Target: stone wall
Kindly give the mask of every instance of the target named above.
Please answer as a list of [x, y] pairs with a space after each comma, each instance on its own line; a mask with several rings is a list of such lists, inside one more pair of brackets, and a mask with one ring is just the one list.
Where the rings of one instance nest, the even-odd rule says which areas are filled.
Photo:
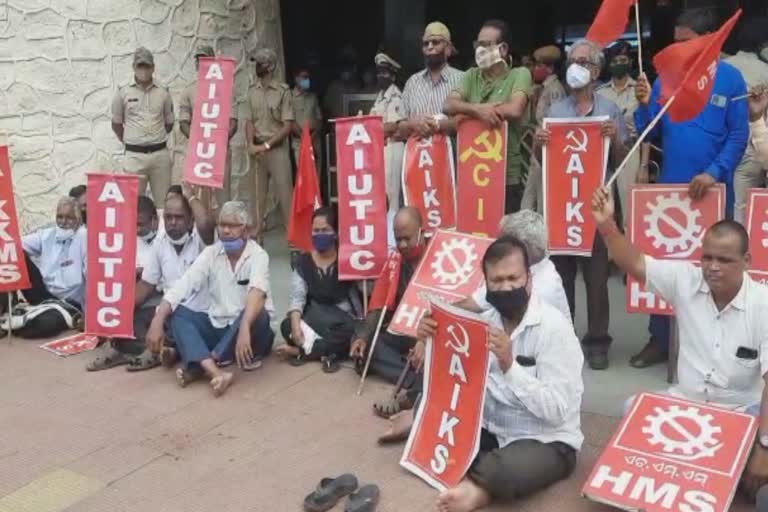
[[[145, 46], [155, 54], [155, 80], [170, 89], [176, 102], [182, 89], [195, 78], [193, 51], [200, 44], [211, 44], [217, 53], [237, 58], [236, 92], [238, 104], [242, 106], [253, 72], [246, 60], [247, 52], [261, 45], [273, 47], [282, 56], [282, 40], [278, 0], [0, 0], [0, 130], [8, 134], [18, 210], [23, 233], [51, 221], [56, 200], [73, 186], [85, 182], [84, 173], [90, 171], [113, 171], [121, 168], [121, 146], [111, 130], [109, 110], [111, 99], [117, 88], [132, 80], [132, 53], [137, 46]], [[238, 180], [247, 170], [242, 123], [238, 135], [233, 142], [233, 189], [241, 190]], [[171, 136], [176, 182], [180, 178], [186, 141], [177, 128]]]

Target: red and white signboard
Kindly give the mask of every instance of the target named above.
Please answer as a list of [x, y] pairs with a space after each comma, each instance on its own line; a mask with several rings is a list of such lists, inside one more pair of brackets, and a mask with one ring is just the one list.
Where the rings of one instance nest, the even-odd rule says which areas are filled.
[[405, 204], [419, 208], [425, 223], [425, 232], [431, 232], [437, 229], [449, 229], [456, 226], [456, 204], [452, 146], [449, 138], [441, 134], [436, 134], [431, 137], [423, 139], [412, 137], [407, 141], [403, 163], [402, 182]]
[[85, 329], [88, 334], [109, 337], [134, 338], [133, 326], [136, 274], [138, 175], [88, 174], [87, 194], [88, 212], [88, 248]]
[[82, 333], [79, 333], [48, 342], [39, 347], [62, 357], [66, 357], [95, 349], [98, 344], [98, 337]]
[[7, 292], [30, 288], [30, 282], [23, 251], [15, 203], [8, 147], [3, 145], [0, 149], [0, 292]]
[[640, 394], [621, 423], [617, 432], [601, 455], [582, 490], [583, 495], [593, 500], [627, 510], [659, 511], [724, 512], [728, 510], [753, 444], [757, 429], [757, 419], [750, 415], [660, 395]]
[[609, 117], [601, 117], [561, 119], [544, 118], [543, 127], [551, 132], [549, 143], [544, 147], [542, 159], [544, 216], [548, 231], [548, 246], [551, 253], [557, 255], [591, 256], [596, 232], [596, 224], [590, 210], [593, 192], [604, 183], [610, 146], [609, 139], [601, 136], [601, 126]]
[[402, 335], [415, 337], [419, 320], [428, 309], [430, 300], [440, 300], [450, 303], [463, 299], [475, 292], [484, 280], [481, 263], [486, 250], [493, 241], [492, 239], [457, 232], [438, 230], [433, 236], [397, 308], [388, 328], [390, 332]]
[[378, 116], [360, 116], [335, 120], [336, 136], [339, 226], [339, 280], [376, 279], [380, 274], [388, 255], [384, 153], [384, 135], [382, 118]]
[[491, 129], [481, 121], [466, 118], [458, 124], [457, 142], [459, 159], [457, 166], [457, 231], [488, 237], [496, 236], [500, 220], [504, 216], [506, 191], [507, 141], [507, 123], [499, 128]]
[[748, 192], [745, 216], [745, 227], [749, 235], [750, 245], [749, 250], [751, 257], [749, 273], [752, 279], [763, 284], [768, 284], [768, 190], [762, 188], [758, 189], [750, 189]]
[[400, 464], [440, 491], [456, 486], [463, 479], [479, 450], [486, 381], [489, 367], [488, 326], [480, 317], [446, 304], [432, 303], [432, 315], [438, 326], [436, 334], [427, 344], [424, 371], [424, 386], [423, 395]]
[[232, 59], [224, 57], [199, 57], [198, 82], [184, 171], [184, 180], [190, 183], [219, 189], [223, 187], [227, 158], [230, 120], [232, 111], [234, 77], [236, 62]]
[[[680, 260], [698, 263], [700, 259], [703, 235], [709, 227], [724, 218], [725, 200], [725, 189], [722, 184], [710, 188], [704, 198], [698, 201], [692, 201], [688, 195], [688, 184], [680, 185], [635, 185], [630, 188], [629, 199], [629, 240], [643, 253], [658, 259]], [[643, 284], [628, 275], [626, 291], [627, 312], [666, 315], [673, 315], [674, 311], [666, 301], [645, 289]]]

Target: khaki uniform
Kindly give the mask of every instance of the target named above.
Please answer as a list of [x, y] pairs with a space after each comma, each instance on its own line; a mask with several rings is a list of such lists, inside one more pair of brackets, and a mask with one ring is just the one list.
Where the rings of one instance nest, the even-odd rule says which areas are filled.
[[[194, 82], [185, 88], [181, 94], [179, 104], [179, 112], [178, 116], [179, 122], [191, 122], [195, 103], [198, 83]], [[224, 173], [224, 181], [223, 188], [214, 190], [214, 194], [218, 208], [231, 198], [230, 184], [231, 162], [232, 155], [231, 146], [228, 145], [228, 150], [226, 163], [226, 167]], [[236, 106], [233, 101], [232, 109], [231, 120], [236, 120], [235, 110]], [[225, 128], [229, 131], [229, 125]]]
[[[397, 211], [400, 205], [401, 175], [405, 143], [388, 138], [384, 149], [385, 161], [385, 176], [387, 195], [389, 199], [390, 211]], [[399, 88], [393, 84], [385, 91], [380, 91], [369, 114], [383, 116], [383, 123], [396, 123], [404, 119], [402, 104], [402, 94]]]
[[140, 193], [144, 194], [148, 181], [155, 204], [162, 205], [171, 182], [171, 157], [166, 145], [168, 136], [165, 126], [174, 124], [173, 103], [168, 90], [155, 84], [150, 85], [147, 90], [134, 83], [119, 89], [112, 101], [112, 123], [124, 125], [123, 140], [126, 150], [123, 166], [124, 172], [139, 175], [140, 179], [139, 187]]
[[[313, 93], [307, 92], [303, 93], [296, 89], [292, 90], [293, 98], [294, 120], [301, 131], [306, 121], [309, 121], [310, 130], [313, 130], [312, 142], [316, 165], [318, 172], [322, 167], [322, 154], [320, 150], [320, 129], [322, 125], [322, 115], [317, 96]], [[291, 136], [291, 144], [296, 164], [298, 167], [301, 137]]]
[[[284, 222], [287, 227], [291, 214], [293, 189], [288, 140], [283, 142], [262, 154], [250, 157], [250, 169], [252, 173], [253, 198], [255, 199], [255, 226], [260, 230], [264, 219], [268, 187], [270, 176], [275, 189], [275, 195], [280, 204]], [[265, 85], [259, 82], [249, 90], [246, 120], [253, 124], [256, 143], [259, 144], [267, 141], [281, 130], [284, 122], [292, 122], [294, 118], [291, 92], [287, 84], [273, 81]]]

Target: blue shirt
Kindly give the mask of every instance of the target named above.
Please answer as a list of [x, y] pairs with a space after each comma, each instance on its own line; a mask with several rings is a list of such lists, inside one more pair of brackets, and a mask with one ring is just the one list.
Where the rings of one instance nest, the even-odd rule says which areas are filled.
[[22, 237], [23, 250], [35, 261], [39, 269], [46, 287], [51, 294], [62, 300], [72, 300], [83, 306], [85, 301], [85, 288], [87, 233], [85, 227], [80, 227], [71, 238], [60, 241], [56, 239], [56, 227], [42, 229]]
[[[706, 172], [725, 185], [727, 190], [727, 210], [732, 212], [733, 198], [733, 175], [742, 158], [748, 142], [749, 132], [748, 104], [746, 100], [731, 101], [733, 98], [747, 93], [747, 86], [740, 72], [730, 64], [721, 61], [717, 71], [710, 100], [700, 115], [689, 121], [678, 123], [673, 122], [666, 113], [646, 140], [650, 141], [660, 139], [663, 152], [663, 164], [658, 183], [689, 183], [696, 175]], [[638, 132], [642, 132], [663, 107], [658, 102], [660, 95], [660, 80], [654, 83], [649, 106], [640, 105], [635, 113], [635, 120]]]

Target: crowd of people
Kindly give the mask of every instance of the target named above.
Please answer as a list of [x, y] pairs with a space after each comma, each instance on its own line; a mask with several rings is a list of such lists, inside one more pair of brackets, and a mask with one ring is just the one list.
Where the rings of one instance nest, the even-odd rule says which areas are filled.
[[[590, 258], [547, 254], [547, 229], [542, 217], [541, 153], [551, 134], [541, 126], [545, 118], [608, 116], [601, 133], [612, 140], [608, 174], [626, 157], [628, 148], [659, 110], [660, 82], [651, 85], [645, 74], [633, 79], [631, 46], [620, 42], [605, 50], [586, 39], [573, 43], [565, 55], [565, 85], [558, 76], [564, 53], [554, 45], [536, 50], [529, 66], [510, 66], [509, 30], [505, 22], [492, 19], [481, 26], [475, 44], [476, 66], [463, 73], [447, 64], [455, 52], [447, 26], [430, 22], [423, 34], [424, 69], [409, 77], [402, 92], [395, 84], [401, 66], [385, 52], [375, 56], [377, 96], [372, 112], [384, 117], [386, 171], [392, 246], [403, 258], [394, 302], [399, 304], [429, 242], [419, 209], [402, 205], [399, 177], [404, 142], [409, 136], [454, 135], [457, 121], [467, 116], [495, 126], [508, 122], [506, 211], [497, 236], [482, 258], [483, 286], [456, 306], [483, 315], [490, 327], [490, 360], [480, 452], [463, 483], [439, 495], [437, 510], [451, 512], [471, 511], [497, 500], [513, 500], [539, 491], [572, 474], [583, 438], [580, 421], [584, 361], [594, 370], [607, 369], [610, 336], [608, 280], [612, 263], [674, 305], [680, 339], [679, 382], [667, 391], [672, 395], [744, 411], [759, 417], [760, 430], [742, 484], [752, 496], [768, 481], [768, 398], [763, 382], [768, 371], [768, 289], [749, 278], [748, 235], [742, 226], [746, 189], [764, 185], [768, 158], [768, 20], [755, 17], [742, 26], [740, 53], [720, 61], [710, 102], [695, 120], [678, 124], [665, 117], [613, 189], [596, 189], [590, 208], [599, 228]], [[126, 365], [131, 372], [178, 364], [175, 375], [180, 387], [204, 378], [218, 397], [234, 383], [231, 365], [254, 371], [273, 350], [276, 324], [284, 341], [274, 351], [295, 366], [317, 360], [328, 374], [339, 370], [342, 360], [353, 359], [359, 372], [369, 352], [377, 325], [384, 325], [371, 358], [371, 373], [401, 389], [394, 398], [374, 403], [374, 412], [392, 423], [379, 442], [400, 442], [408, 436], [422, 394], [425, 348], [438, 326], [428, 314], [421, 319], [416, 338], [386, 332], [394, 309], [364, 311], [363, 286], [338, 279], [338, 224], [334, 208], [316, 209], [311, 224], [312, 250], [293, 259], [288, 311], [279, 319], [274, 308], [269, 256], [262, 244], [267, 187], [270, 179], [286, 220], [291, 213], [290, 147], [297, 151], [301, 125], [307, 120], [317, 152], [323, 116], [307, 69], [297, 70], [293, 89], [275, 78], [277, 55], [266, 48], [252, 54], [257, 80], [248, 95], [246, 133], [253, 174], [254, 209], [230, 198], [228, 186], [206, 205], [189, 185], [172, 185], [167, 140], [175, 122], [170, 94], [153, 82], [153, 55], [141, 47], [134, 55], [135, 82], [119, 90], [112, 105], [114, 131], [126, 148], [124, 171], [140, 175], [142, 188], [152, 191], [138, 200], [135, 340], [105, 339], [86, 368], [95, 371]], [[28, 304], [46, 306], [37, 317], [26, 316], [17, 333], [29, 337], [47, 337], [78, 326], [85, 304], [87, 203], [82, 185], [57, 203], [55, 225], [22, 237], [32, 288], [20, 292]], [[654, 144], [663, 156], [656, 183], [690, 183], [690, 196], [699, 199], [715, 183], [726, 184], [730, 218], [711, 226], [703, 238], [701, 265], [657, 260], [638, 251], [623, 234], [628, 186], [650, 180]], [[649, 343], [630, 363], [639, 369], [668, 360], [669, 318], [651, 317]], [[685, 11], [677, 21], [675, 40], [682, 41], [712, 32], [718, 25], [710, 10]], [[579, 342], [574, 330], [576, 276], [581, 269], [586, 286], [587, 332]], [[189, 133], [196, 88], [194, 83], [184, 92], [179, 110], [180, 130]], [[212, 48], [201, 47], [195, 57], [214, 55]], [[606, 65], [612, 79], [600, 84]], [[238, 130], [232, 118], [230, 137]]]

